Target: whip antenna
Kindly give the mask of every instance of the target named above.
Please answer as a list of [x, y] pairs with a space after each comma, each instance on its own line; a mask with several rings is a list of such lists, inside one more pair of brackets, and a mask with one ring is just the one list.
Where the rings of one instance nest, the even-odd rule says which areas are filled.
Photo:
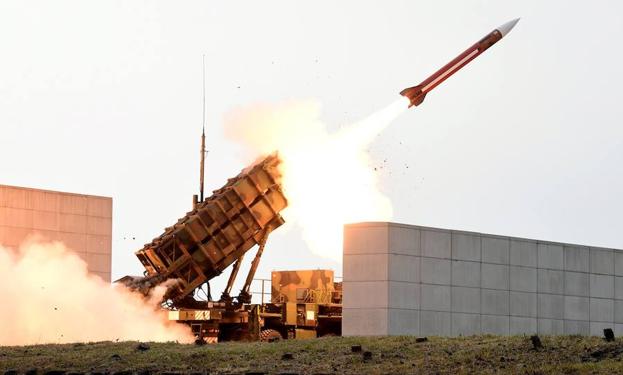
[[205, 86], [205, 54], [202, 57], [202, 87], [203, 91], [202, 102], [202, 126], [201, 147], [200, 154], [201, 152], [200, 167], [200, 202], [203, 202], [204, 198], [204, 176], [205, 156], [206, 152], [205, 147], [205, 127], [206, 109]]

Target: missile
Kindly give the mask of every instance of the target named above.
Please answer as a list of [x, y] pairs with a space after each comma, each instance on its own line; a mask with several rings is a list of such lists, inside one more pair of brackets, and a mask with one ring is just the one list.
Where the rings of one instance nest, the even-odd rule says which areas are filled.
[[428, 93], [460, 69], [485, 51], [509, 33], [519, 20], [519, 17], [495, 29], [455, 58], [418, 85], [403, 90], [399, 93], [410, 100], [409, 107], [421, 104]]

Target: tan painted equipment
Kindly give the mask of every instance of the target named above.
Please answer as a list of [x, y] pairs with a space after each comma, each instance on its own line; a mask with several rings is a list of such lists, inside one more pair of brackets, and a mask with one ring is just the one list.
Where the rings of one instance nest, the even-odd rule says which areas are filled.
[[342, 291], [341, 284], [334, 281], [333, 270], [298, 270], [296, 271], [273, 271], [271, 277], [271, 301], [273, 305], [280, 307], [282, 314], [280, 323], [290, 327], [289, 334], [294, 330], [294, 337], [305, 338], [327, 335], [338, 335], [341, 331], [341, 313]]
[[[281, 190], [278, 171], [279, 159], [277, 155], [271, 155], [238, 175], [204, 201], [196, 204], [193, 210], [180, 219], [172, 227], [166, 228], [164, 233], [135, 253], [146, 269], [145, 278], [126, 280], [126, 284], [146, 292], [155, 284], [168, 279], [175, 279], [178, 283], [169, 289], [167, 297], [175, 302], [178, 306], [189, 300], [196, 288], [223, 272], [223, 270], [235, 262], [231, 277], [232, 286], [242, 259], [247, 251], [257, 244], [265, 243], [267, 235], [284, 222], [279, 212], [287, 206], [287, 201]], [[250, 284], [261, 255], [262, 246], [248, 278]], [[242, 289], [241, 300], [248, 301], [248, 286]]]
[[[151, 242], [135, 253], [146, 270], [144, 277], [125, 277], [118, 280], [132, 289], [147, 293], [156, 285], [168, 280], [173, 280], [165, 296], [166, 304], [170, 308], [169, 319], [190, 325], [198, 337], [208, 341], [254, 339], [273, 340], [279, 338], [307, 338], [327, 334], [339, 334], [341, 314], [341, 285], [333, 282], [333, 272], [324, 270], [272, 272], [272, 303], [252, 306], [250, 288], [269, 234], [285, 222], [279, 213], [288, 205], [280, 184], [279, 166], [280, 160], [277, 154], [273, 154], [246, 169], [203, 201], [194, 200], [193, 209]], [[230, 295], [244, 256], [256, 244], [258, 249], [239, 295], [234, 298]], [[218, 301], [212, 301], [208, 281], [221, 274], [229, 265], [233, 265], [226, 287]], [[196, 295], [206, 285], [208, 291], [205, 299], [197, 299]]]

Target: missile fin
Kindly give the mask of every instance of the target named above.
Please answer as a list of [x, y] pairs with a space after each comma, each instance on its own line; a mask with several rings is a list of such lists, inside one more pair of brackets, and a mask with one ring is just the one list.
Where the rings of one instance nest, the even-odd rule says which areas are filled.
[[417, 106], [422, 103], [426, 95], [427, 94], [422, 92], [422, 85], [418, 85], [413, 87], [407, 88], [401, 91], [400, 95], [407, 97], [410, 101], [411, 102], [410, 106]]

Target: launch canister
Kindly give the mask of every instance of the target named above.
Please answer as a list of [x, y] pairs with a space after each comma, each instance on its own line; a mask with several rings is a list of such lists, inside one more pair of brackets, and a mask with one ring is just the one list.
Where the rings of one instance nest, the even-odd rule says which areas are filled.
[[409, 107], [413, 106], [417, 106], [422, 103], [427, 93], [429, 92], [453, 74], [478, 56], [505, 36], [515, 26], [519, 19], [515, 19], [495, 29], [479, 41], [470, 47], [421, 83], [419, 85], [402, 90], [400, 94], [408, 98], [411, 101]]

